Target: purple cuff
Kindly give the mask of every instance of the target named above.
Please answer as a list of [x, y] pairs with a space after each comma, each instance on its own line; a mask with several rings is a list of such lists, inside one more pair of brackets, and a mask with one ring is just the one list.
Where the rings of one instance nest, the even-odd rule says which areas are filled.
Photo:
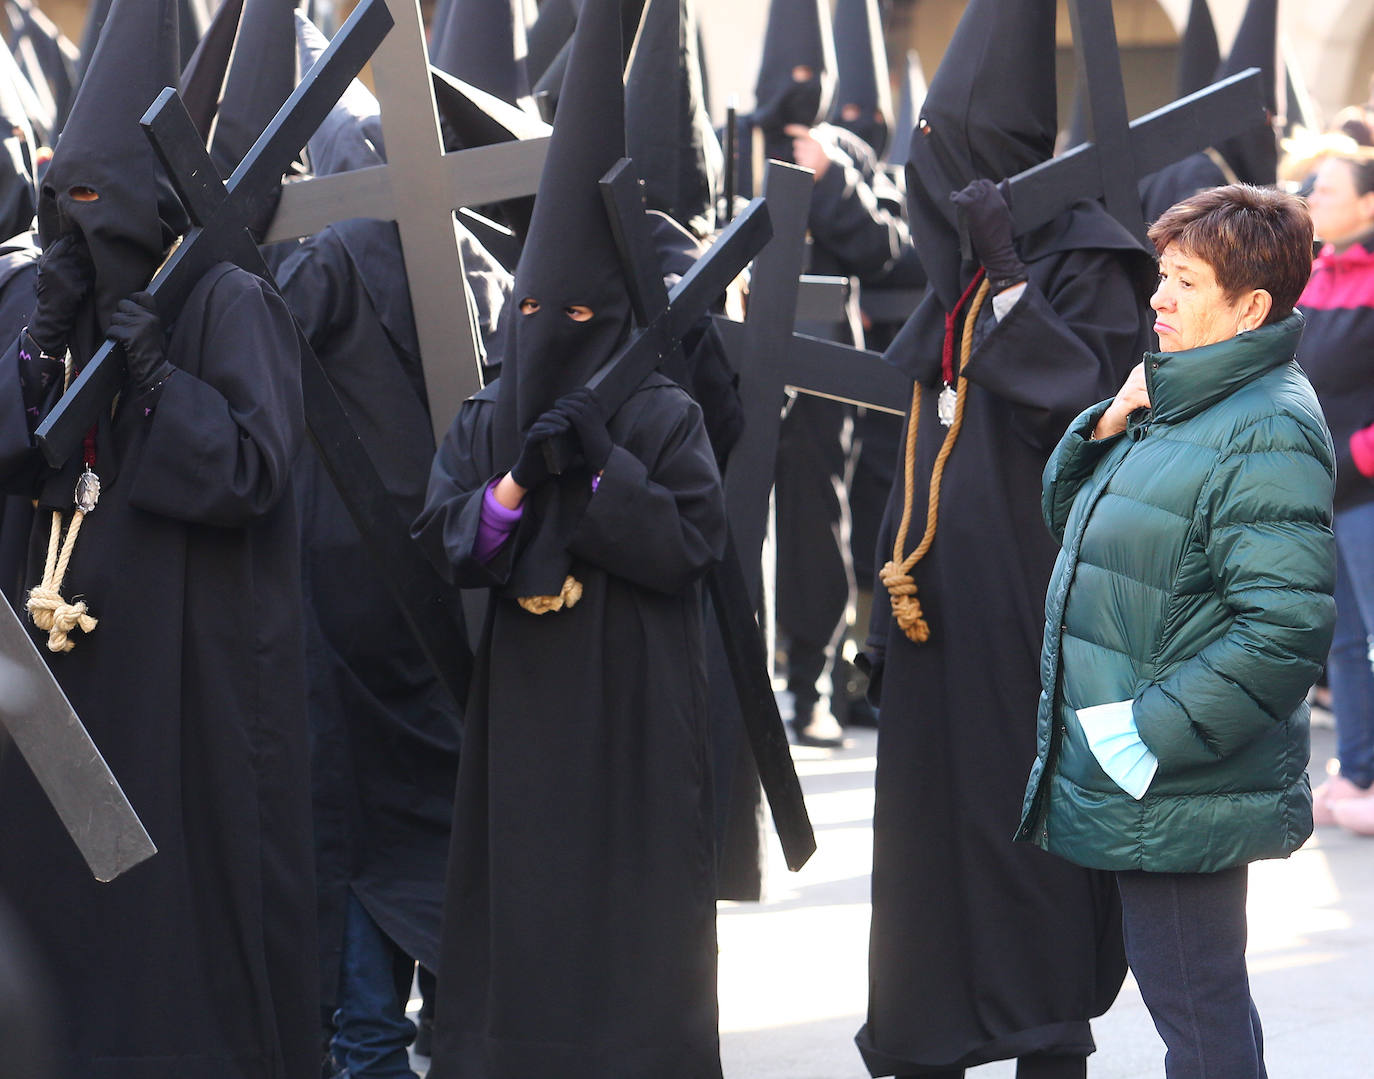
[[494, 557], [509, 538], [523, 515], [523, 506], [510, 509], [502, 505], [495, 496], [495, 490], [498, 480], [493, 480], [487, 487], [484, 494], [477, 536], [473, 551], [474, 559], [484, 564]]

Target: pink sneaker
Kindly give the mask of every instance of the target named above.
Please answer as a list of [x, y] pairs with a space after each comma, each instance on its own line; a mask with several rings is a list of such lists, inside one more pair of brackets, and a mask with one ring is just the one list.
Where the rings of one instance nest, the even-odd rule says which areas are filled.
[[1336, 823], [1354, 834], [1365, 836], [1374, 836], [1374, 792], [1364, 792], [1359, 796], [1330, 803], [1330, 808]]
[[1339, 823], [1333, 809], [1336, 804], [1349, 800], [1365, 797], [1369, 793], [1351, 781], [1336, 773], [1314, 789], [1312, 796], [1314, 825], [1319, 826], [1331, 826]]

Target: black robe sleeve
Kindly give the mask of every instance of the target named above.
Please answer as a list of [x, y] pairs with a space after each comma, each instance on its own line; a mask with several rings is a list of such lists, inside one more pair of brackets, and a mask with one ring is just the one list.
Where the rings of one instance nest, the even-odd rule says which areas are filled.
[[[722, 557], [725, 540], [725, 515], [721, 483], [699, 408], [681, 395], [683, 407], [651, 462], [645, 463], [624, 447], [615, 446], [568, 548], [573, 555], [648, 590], [670, 594], [680, 593]], [[666, 391], [676, 398], [679, 391]]]
[[876, 191], [877, 175], [870, 184], [861, 166], [841, 150], [814, 187], [807, 224], [817, 244], [825, 248], [847, 272], [862, 277], [880, 274], [889, 267], [911, 243], [895, 188], [884, 178]]
[[463, 404], [436, 452], [430, 474], [424, 508], [412, 526], [412, 533], [443, 578], [464, 588], [490, 588], [502, 586], [509, 577], [513, 552], [517, 549], [528, 513], [498, 552], [485, 564], [474, 557], [486, 487], [497, 477], [492, 470], [489, 443], [494, 384]]
[[21, 385], [19, 353], [22, 338], [17, 338], [0, 358], [0, 489], [13, 494], [31, 494], [41, 468], [41, 458], [32, 441], [32, 431], [36, 424], [26, 408], [25, 395]]
[[984, 305], [979, 322], [979, 333], [963, 373], [968, 379], [1013, 405], [1012, 424], [1025, 440], [1048, 454], [1074, 417], [1087, 405], [1115, 394], [1130, 365], [1138, 361], [1141, 338], [1141, 305], [1135, 287], [1120, 255], [1106, 250], [1075, 250], [1031, 266], [1031, 278], [1023, 295], [999, 323], [993, 315], [991, 299]]
[[217, 282], [209, 302], [209, 318], [199, 342], [199, 357], [168, 356], [179, 368], [168, 378], [156, 409], [147, 418], [152, 427], [130, 488], [130, 503], [137, 508], [190, 523], [239, 528], [269, 511], [288, 488], [292, 461], [299, 449], [304, 424], [295, 326], [281, 298], [251, 275], [234, 271]]

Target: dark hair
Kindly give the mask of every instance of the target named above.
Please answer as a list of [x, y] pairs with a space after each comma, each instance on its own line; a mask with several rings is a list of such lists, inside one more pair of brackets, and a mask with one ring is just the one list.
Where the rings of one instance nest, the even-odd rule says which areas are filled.
[[1296, 196], [1275, 189], [1235, 184], [1205, 190], [1172, 206], [1150, 227], [1148, 235], [1159, 253], [1175, 243], [1190, 256], [1208, 262], [1222, 291], [1232, 300], [1253, 288], [1269, 291], [1272, 302], [1267, 324], [1290, 315], [1310, 276], [1313, 251], [1313, 227], [1306, 205]]

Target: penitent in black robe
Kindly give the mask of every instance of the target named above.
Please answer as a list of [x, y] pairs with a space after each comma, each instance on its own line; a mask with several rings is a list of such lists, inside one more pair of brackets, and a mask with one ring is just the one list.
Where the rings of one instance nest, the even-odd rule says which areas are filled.
[[485, 567], [472, 558], [484, 490], [500, 468], [492, 447], [497, 383], [466, 403], [436, 456], [425, 513], [416, 524], [423, 543], [464, 585], [494, 590], [467, 708], [451, 849], [431, 1075], [434, 1079], [719, 1079], [716, 989], [715, 876], [700, 595], [695, 582], [723, 550], [725, 519], [719, 477], [698, 407], [669, 380], [653, 375], [609, 423], [615, 446], [595, 494], [585, 467], [564, 475], [560, 495], [570, 524], [571, 571], [585, 589], [577, 606], [540, 616], [526, 612], [502, 587], [537, 527], [532, 506], [503, 550]]
[[[379, 575], [348, 512], [313, 447], [306, 446], [295, 463], [295, 488], [300, 514], [320, 926], [321, 1002], [330, 1012], [336, 1004], [348, 893], [353, 892], [394, 944], [432, 970], [437, 965], [444, 876], [459, 751], [459, 707], [443, 690]], [[383, 481], [407, 522], [422, 509], [434, 444], [397, 227], [392, 222], [358, 219], [332, 225], [295, 248], [276, 273], [283, 295], [330, 378]], [[480, 280], [472, 282], [481, 310], [501, 300], [483, 294]], [[475, 250], [464, 251], [468, 274], [478, 265]]]
[[[95, 883], [22, 760], [11, 753], [0, 767], [0, 885], [52, 971], [59, 999], [60, 1075], [101, 1079], [297, 1079], [318, 1070], [314, 905], [297, 540], [290, 468], [303, 439], [296, 333], [282, 302], [255, 277], [222, 263], [199, 281], [169, 332], [168, 359], [175, 365], [152, 412], [129, 400], [101, 425], [95, 445], [103, 495], [81, 528], [63, 594], [83, 597], [100, 624], [68, 653], [44, 655], [159, 848], [155, 856], [108, 884]], [[18, 386], [16, 346], [0, 359], [0, 477], [44, 476], [31, 449]], [[66, 474], [42, 486], [29, 560], [29, 584], [41, 571], [53, 507], [68, 509], [79, 457]]]
[[[1040, 516], [1040, 476], [1050, 449], [1080, 409], [1114, 394], [1145, 348], [1143, 251], [1076, 249], [1072, 237], [1041, 235], [1025, 293], [999, 324], [986, 302], [966, 374], [970, 382], [961, 434], [944, 471], [937, 537], [913, 573], [931, 636], [915, 645], [895, 625], [885, 587], [876, 584], [871, 648], [887, 657], [881, 669], [868, 1022], [856, 1038], [873, 1075], [911, 1075], [1040, 1052], [1087, 1053], [1093, 1047], [1088, 1021], [1112, 1004], [1125, 972], [1113, 879], [1013, 843], [1026, 770], [1033, 760], [1044, 596], [1057, 548]], [[930, 293], [889, 354], [923, 384], [909, 553], [922, 536], [932, 466], [946, 431], [936, 417], [944, 313]], [[880, 537], [878, 562], [890, 559], [902, 508], [901, 464]]]

